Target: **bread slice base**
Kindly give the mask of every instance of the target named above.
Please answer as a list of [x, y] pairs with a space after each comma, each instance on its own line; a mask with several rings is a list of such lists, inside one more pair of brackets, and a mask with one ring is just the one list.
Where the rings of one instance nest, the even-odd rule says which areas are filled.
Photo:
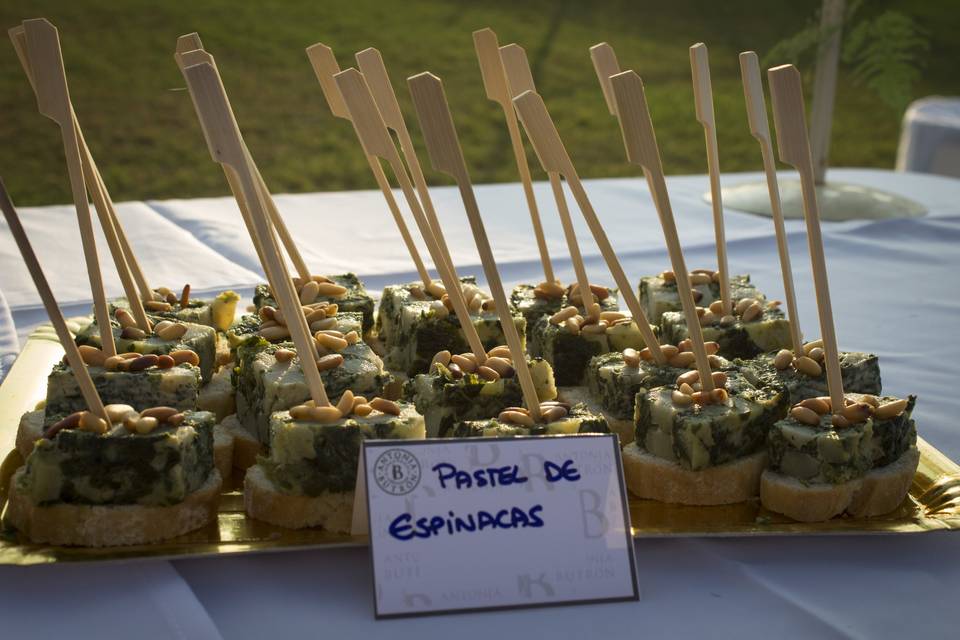
[[767, 455], [764, 450], [732, 462], [696, 471], [686, 469], [674, 462], [657, 457], [642, 449], [634, 442], [622, 449], [622, 456], [627, 489], [637, 497], [669, 503], [691, 505], [717, 505], [737, 503], [754, 497], [759, 493], [760, 479], [767, 462]]
[[27, 536], [32, 542], [69, 546], [101, 547], [146, 544], [169, 539], [203, 527], [215, 521], [222, 481], [218, 471], [213, 470], [204, 485], [177, 504], [168, 506], [120, 505], [90, 505], [59, 503], [45, 506], [35, 505], [17, 490], [18, 480], [26, 470], [22, 467], [13, 475], [5, 518], [8, 523]]
[[244, 502], [246, 513], [252, 518], [287, 528], [296, 529], [311, 527], [320, 527], [333, 533], [349, 534], [351, 530], [354, 498], [354, 491], [338, 492], [325, 492], [320, 497], [285, 494], [279, 491], [259, 464], [247, 469], [244, 481]]
[[602, 415], [605, 419], [611, 431], [618, 435], [621, 448], [633, 442], [635, 438], [635, 425], [632, 419], [623, 419], [614, 417], [600, 406], [593, 398], [586, 386], [570, 386], [558, 388], [558, 399], [572, 404], [583, 403], [591, 413]]
[[795, 478], [767, 470], [761, 478], [761, 502], [764, 508], [780, 513], [800, 522], [816, 522], [828, 520], [845, 512], [855, 517], [870, 517], [890, 512], [900, 505], [909, 490], [919, 462], [919, 450], [912, 446], [896, 461], [884, 467], [872, 470], [863, 477], [840, 484], [805, 484]]
[[233, 434], [221, 424], [216, 424], [213, 430], [213, 443], [214, 465], [219, 472], [223, 483], [227, 483], [232, 474], [234, 454], [234, 443], [235, 439]]
[[32, 451], [37, 440], [43, 437], [43, 423], [45, 413], [43, 409], [26, 412], [21, 418], [18, 427], [15, 443], [15, 447], [25, 461]]

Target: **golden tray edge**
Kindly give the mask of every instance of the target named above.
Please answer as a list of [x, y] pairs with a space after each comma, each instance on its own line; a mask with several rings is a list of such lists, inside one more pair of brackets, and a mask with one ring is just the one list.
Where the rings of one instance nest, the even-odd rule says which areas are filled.
[[[918, 437], [920, 463], [908, 495], [897, 510], [878, 518], [837, 518], [823, 523], [800, 523], [763, 509], [756, 500], [726, 506], [702, 507], [666, 504], [629, 497], [633, 538], [658, 537], [718, 537], [788, 535], [830, 535], [910, 533], [960, 529], [960, 466], [923, 439]], [[167, 559], [316, 548], [329, 549], [366, 546], [367, 537], [336, 535], [318, 529], [290, 530], [260, 522], [244, 515], [242, 489], [235, 479], [221, 496], [217, 523], [170, 540], [149, 545], [99, 548], [69, 547], [30, 543], [13, 529], [0, 527], [0, 565], [28, 565], [67, 562], [122, 561], [148, 558]], [[20, 416], [45, 397], [46, 374], [64, 353], [50, 325], [43, 325], [32, 333], [0, 388], [0, 451], [10, 451], [0, 465], [0, 514], [5, 507], [11, 476], [24, 462], [14, 446]]]

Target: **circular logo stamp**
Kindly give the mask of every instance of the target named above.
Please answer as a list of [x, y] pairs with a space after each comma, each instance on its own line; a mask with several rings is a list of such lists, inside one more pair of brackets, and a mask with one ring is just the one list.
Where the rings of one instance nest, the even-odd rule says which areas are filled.
[[374, 465], [374, 477], [378, 487], [386, 493], [397, 496], [409, 493], [418, 486], [421, 476], [421, 469], [418, 460], [408, 451], [401, 449], [389, 449], [378, 456]]

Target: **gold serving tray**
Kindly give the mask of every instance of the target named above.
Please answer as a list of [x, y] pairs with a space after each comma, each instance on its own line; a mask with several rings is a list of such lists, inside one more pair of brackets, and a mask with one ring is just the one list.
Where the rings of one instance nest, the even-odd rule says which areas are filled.
[[[921, 460], [909, 494], [898, 509], [881, 517], [865, 519], [838, 518], [822, 523], [799, 523], [764, 509], [755, 501], [725, 506], [699, 507], [665, 504], [631, 497], [629, 501], [634, 537], [798, 535], [913, 533], [960, 528], [960, 467], [924, 440], [918, 438]], [[366, 538], [330, 534], [319, 529], [291, 530], [274, 526], [245, 517], [242, 492], [235, 481], [222, 495], [216, 524], [171, 540], [149, 545], [106, 548], [63, 547], [31, 543], [13, 529], [0, 527], [0, 564], [24, 565], [84, 561], [113, 561], [138, 558], [173, 558], [311, 548], [331, 548], [366, 545]], [[10, 451], [0, 466], [0, 511], [5, 507], [11, 476], [24, 463], [14, 446], [20, 416], [45, 397], [46, 374], [63, 354], [52, 328], [45, 324], [34, 332], [0, 388], [0, 451]]]

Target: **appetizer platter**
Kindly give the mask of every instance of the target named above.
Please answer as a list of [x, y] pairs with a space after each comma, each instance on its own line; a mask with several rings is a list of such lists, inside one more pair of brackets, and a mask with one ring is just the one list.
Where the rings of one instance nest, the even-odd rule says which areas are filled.
[[[41, 113], [60, 126], [93, 304], [91, 317], [64, 319], [2, 182], [0, 206], [52, 324], [34, 332], [0, 389], [0, 511], [0, 563], [18, 564], [245, 552], [366, 542], [351, 532], [358, 458], [364, 441], [617, 433], [619, 437], [635, 535], [737, 535], [914, 532], [960, 528], [960, 507], [953, 496], [960, 468], [924, 441], [912, 416], [918, 397], [882, 389], [878, 355], [838, 350], [798, 71], [789, 64], [768, 70], [779, 158], [800, 173], [820, 338], [805, 341], [799, 322], [759, 63], [751, 51], [740, 55], [750, 134], [758, 140], [769, 188], [786, 304], [766, 298], [747, 274], [729, 274], [709, 65], [705, 44], [690, 47], [696, 115], [704, 130], [711, 185], [717, 267], [687, 268], [641, 78], [621, 69], [611, 46], [602, 42], [590, 50], [605, 101], [621, 127], [627, 162], [641, 168], [656, 208], [670, 263], [655, 275], [626, 274], [533, 80], [523, 47], [500, 44], [490, 28], [473, 33], [485, 96], [501, 106], [543, 272], [543, 281], [504, 288], [440, 78], [424, 72], [407, 80], [431, 170], [455, 181], [482, 264], [482, 274], [458, 273], [385, 63], [376, 48], [358, 52], [356, 68], [341, 69], [332, 49], [319, 42], [305, 51], [331, 114], [350, 122], [419, 279], [387, 286], [377, 298], [354, 273], [318, 275], [305, 261], [245, 143], [214, 59], [194, 33], [178, 39], [175, 54], [213, 161], [220, 164], [266, 278], [245, 308], [232, 290], [197, 299], [188, 284], [151, 287], [130, 245], [73, 110], [56, 27], [38, 18], [10, 30], [11, 39]], [[576, 281], [563, 284], [556, 277], [524, 147], [525, 136], [548, 179]], [[125, 296], [107, 300], [88, 201], [92, 201]], [[596, 243], [610, 274], [588, 274], [573, 225], [568, 191]], [[399, 187], [407, 213], [393, 195], [391, 179]]]

